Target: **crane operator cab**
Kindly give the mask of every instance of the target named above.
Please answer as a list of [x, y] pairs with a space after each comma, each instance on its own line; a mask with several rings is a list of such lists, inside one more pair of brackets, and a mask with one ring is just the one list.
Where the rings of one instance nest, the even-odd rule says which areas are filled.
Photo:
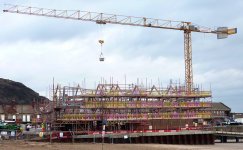
[[105, 59], [102, 52], [102, 46], [104, 42], [104, 40], [99, 40], [99, 42], [101, 46], [101, 51], [99, 59], [100, 62], [103, 62]]

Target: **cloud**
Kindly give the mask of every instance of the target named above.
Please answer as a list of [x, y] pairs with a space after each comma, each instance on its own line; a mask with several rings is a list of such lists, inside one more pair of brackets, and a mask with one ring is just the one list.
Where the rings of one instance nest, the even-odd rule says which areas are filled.
[[196, 74], [195, 82], [199, 83], [201, 82], [203, 86], [208, 85], [205, 87], [209, 87], [209, 82], [211, 87], [213, 95], [213, 100], [216, 101], [222, 101], [232, 108], [234, 112], [235, 111], [240, 110], [242, 106], [239, 106], [241, 99], [243, 91], [242, 84], [243, 86], [243, 69], [238, 69], [233, 68], [229, 69], [222, 69], [224, 70], [218, 69], [213, 69], [206, 72], [202, 74]]
[[[2, 62], [0, 65], [2, 69], [1, 73], [5, 74], [4, 70], [7, 70], [8, 76], [12, 76], [12, 78], [16, 78], [15, 75], [18, 74], [17, 78], [27, 76], [26, 78], [43, 78], [46, 80], [54, 76], [63, 80], [69, 80], [70, 83], [73, 80], [79, 80], [79, 78], [88, 77], [94, 78], [98, 81], [100, 77], [107, 77], [122, 78], [125, 74], [129, 78], [135, 80], [140, 77], [144, 78], [154, 76], [163, 78], [167, 80], [171, 77], [178, 78], [182, 75], [184, 66], [182, 66], [183, 60], [177, 59], [171, 59], [161, 56], [155, 59], [150, 56], [137, 56], [133, 53], [134, 58], [126, 58], [126, 55], [123, 55], [123, 51], [120, 51], [113, 47], [112, 51], [116, 51], [109, 53], [112, 50], [107, 50], [105, 57], [106, 61], [102, 63], [98, 61], [98, 58], [100, 53], [99, 48], [100, 48], [96, 39], [96, 34], [90, 34], [84, 38], [76, 38], [68, 40], [64, 42], [60, 41], [36, 42], [26, 40], [17, 42], [13, 45], [6, 44], [1, 46], [4, 51], [2, 54]], [[112, 30], [108, 35], [111, 34], [117, 35], [116, 30]], [[140, 50], [145, 51], [141, 47]], [[15, 61], [17, 57], [19, 61]]]

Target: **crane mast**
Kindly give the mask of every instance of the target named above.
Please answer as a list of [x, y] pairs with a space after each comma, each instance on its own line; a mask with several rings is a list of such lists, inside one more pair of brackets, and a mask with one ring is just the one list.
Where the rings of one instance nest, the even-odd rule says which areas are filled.
[[186, 89], [188, 93], [189, 95], [193, 87], [193, 78], [192, 61], [192, 52], [191, 31], [189, 30], [184, 30], [184, 51], [185, 67], [185, 79]]
[[212, 28], [197, 25], [190, 22], [180, 21], [167, 20], [157, 19], [142, 17], [137, 17], [120, 15], [92, 12], [76, 10], [63, 10], [49, 9], [33, 7], [25, 6], [13, 5], [9, 4], [6, 9], [3, 10], [3, 12], [22, 14], [50, 17], [57, 18], [69, 19], [83, 21], [89, 21], [94, 22], [98, 24], [115, 24], [146, 27], [152, 28], [167, 29], [184, 31], [184, 48], [185, 70], [185, 82], [187, 93], [189, 96], [193, 88], [193, 80], [192, 57], [192, 47], [191, 34], [192, 32], [209, 33], [217, 34], [218, 39], [228, 38], [228, 35], [235, 34], [237, 33], [237, 28], [218, 27], [217, 29], [210, 29]]

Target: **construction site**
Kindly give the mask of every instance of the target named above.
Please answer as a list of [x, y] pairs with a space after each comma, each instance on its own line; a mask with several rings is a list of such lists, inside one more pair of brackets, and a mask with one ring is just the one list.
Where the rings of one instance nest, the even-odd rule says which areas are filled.
[[[237, 33], [237, 28], [218, 27], [217, 30], [197, 25], [190, 22], [167, 20], [156, 19], [141, 17], [135, 17], [92, 12], [61, 10], [40, 8], [24, 6], [10, 5], [3, 11], [7, 13], [13, 13], [55, 18], [70, 19], [80, 21], [88, 21], [103, 25], [108, 24], [112, 24], [136, 26], [150, 28], [182, 31], [184, 35], [185, 82], [181, 83], [175, 83], [171, 81], [165, 88], [159, 85], [136, 84], [124, 83], [102, 82], [94, 89], [83, 88], [79, 85], [75, 86], [62, 86], [53, 82], [50, 101], [39, 102], [33, 103], [37, 115], [39, 116], [32, 120], [33, 124], [42, 124], [43, 128], [42, 132], [40, 136], [45, 137], [47, 141], [51, 141], [67, 139], [84, 142], [117, 143], [152, 143], [175, 144], [214, 144], [215, 137], [213, 130], [213, 121], [211, 108], [212, 106], [212, 93], [211, 89], [204, 89], [193, 82], [192, 55], [192, 51], [191, 32], [215, 34], [219, 40]], [[101, 49], [101, 54], [99, 60], [101, 63], [105, 60]], [[100, 45], [104, 44], [104, 40], [99, 40]]]
[[[206, 109], [211, 107], [211, 91], [202, 91], [199, 89], [193, 89], [189, 95], [184, 86], [171, 84], [166, 88], [158, 88], [154, 86], [150, 88], [143, 87], [140, 85], [133, 85], [103, 84], [99, 84], [96, 89], [84, 89], [80, 87], [62, 87], [58, 86], [55, 90], [53, 102], [54, 106], [53, 109], [55, 116], [56, 130], [64, 130], [68, 131], [70, 129], [73, 131], [91, 132], [100, 131], [102, 130], [102, 125], [105, 125], [106, 131], [118, 132], [122, 130], [133, 132], [140, 130], [179, 130], [182, 128], [195, 126], [200, 127], [207, 125], [207, 121], [210, 120], [210, 111]], [[197, 122], [201, 119], [200, 123]]]

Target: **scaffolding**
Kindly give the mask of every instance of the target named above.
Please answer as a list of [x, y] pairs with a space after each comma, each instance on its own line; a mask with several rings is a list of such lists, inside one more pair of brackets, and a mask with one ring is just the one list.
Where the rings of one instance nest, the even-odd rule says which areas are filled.
[[119, 131], [124, 130], [128, 131], [145, 130], [179, 129], [190, 126], [199, 126], [200, 123], [206, 125], [206, 121], [211, 119], [211, 112], [209, 108], [212, 106], [211, 91], [204, 91], [197, 87], [187, 93], [186, 87], [178, 84], [171, 84], [168, 87], [164, 88], [154, 86], [147, 88], [142, 85], [128, 84], [98, 84], [97, 89], [86, 89], [79, 86], [74, 87], [68, 86], [63, 86], [58, 85], [53, 91], [53, 99], [55, 118], [55, 122], [53, 126], [54, 130], [69, 130], [87, 133], [93, 131], [102, 131], [102, 125], [106, 125], [106, 131]]

